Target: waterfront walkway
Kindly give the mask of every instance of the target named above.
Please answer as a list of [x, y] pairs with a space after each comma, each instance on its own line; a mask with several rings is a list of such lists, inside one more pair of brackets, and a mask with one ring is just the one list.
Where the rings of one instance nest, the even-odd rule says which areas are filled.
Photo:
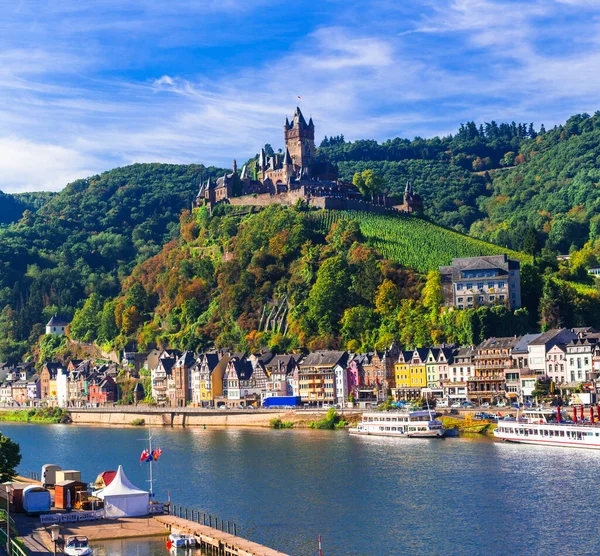
[[155, 516], [154, 520], [172, 530], [182, 533], [194, 535], [201, 546], [212, 551], [216, 554], [227, 556], [287, 556], [286, 554], [245, 539], [241, 538], [229, 533], [177, 517], [168, 515], [162, 516]]

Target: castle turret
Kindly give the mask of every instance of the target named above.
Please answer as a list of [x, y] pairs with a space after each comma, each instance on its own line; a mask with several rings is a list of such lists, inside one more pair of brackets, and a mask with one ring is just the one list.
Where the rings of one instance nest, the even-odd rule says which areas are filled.
[[235, 159], [233, 161], [233, 173], [236, 174], [237, 174], [237, 163]]
[[284, 127], [284, 132], [286, 148], [289, 152], [293, 162], [294, 166], [298, 168], [311, 166], [315, 156], [314, 131], [314, 124], [307, 124], [305, 119], [299, 107], [297, 107], [291, 124], [287, 126], [287, 117]]

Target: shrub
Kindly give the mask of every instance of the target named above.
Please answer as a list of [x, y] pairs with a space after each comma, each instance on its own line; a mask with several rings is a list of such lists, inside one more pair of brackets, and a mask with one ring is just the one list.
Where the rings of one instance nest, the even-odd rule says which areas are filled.
[[145, 426], [145, 419], [141, 418], [137, 418], [132, 421], [131, 421], [130, 425], [135, 426]]

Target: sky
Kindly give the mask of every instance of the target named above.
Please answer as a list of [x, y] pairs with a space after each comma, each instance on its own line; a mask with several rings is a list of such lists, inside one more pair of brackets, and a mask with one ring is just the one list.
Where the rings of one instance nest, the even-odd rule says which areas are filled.
[[518, 121], [553, 127], [574, 114], [600, 110], [600, 0], [310, 0], [127, 0], [16, 0], [3, 2], [0, 23], [0, 191], [9, 192], [60, 190], [70, 181], [136, 162], [198, 163], [231, 167], [233, 157], [242, 163], [267, 143], [282, 147], [284, 117], [292, 115], [296, 105], [315, 120], [317, 143], [325, 135], [343, 134], [347, 140], [428, 137], [451, 134], [465, 121]]

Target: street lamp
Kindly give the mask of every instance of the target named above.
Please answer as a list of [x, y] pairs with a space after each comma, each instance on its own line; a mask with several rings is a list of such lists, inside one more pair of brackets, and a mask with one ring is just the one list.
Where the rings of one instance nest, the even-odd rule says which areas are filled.
[[53, 524], [48, 527], [54, 547], [54, 556], [56, 556], [57, 552], [57, 543], [60, 537], [60, 532], [61, 526], [57, 524]]

